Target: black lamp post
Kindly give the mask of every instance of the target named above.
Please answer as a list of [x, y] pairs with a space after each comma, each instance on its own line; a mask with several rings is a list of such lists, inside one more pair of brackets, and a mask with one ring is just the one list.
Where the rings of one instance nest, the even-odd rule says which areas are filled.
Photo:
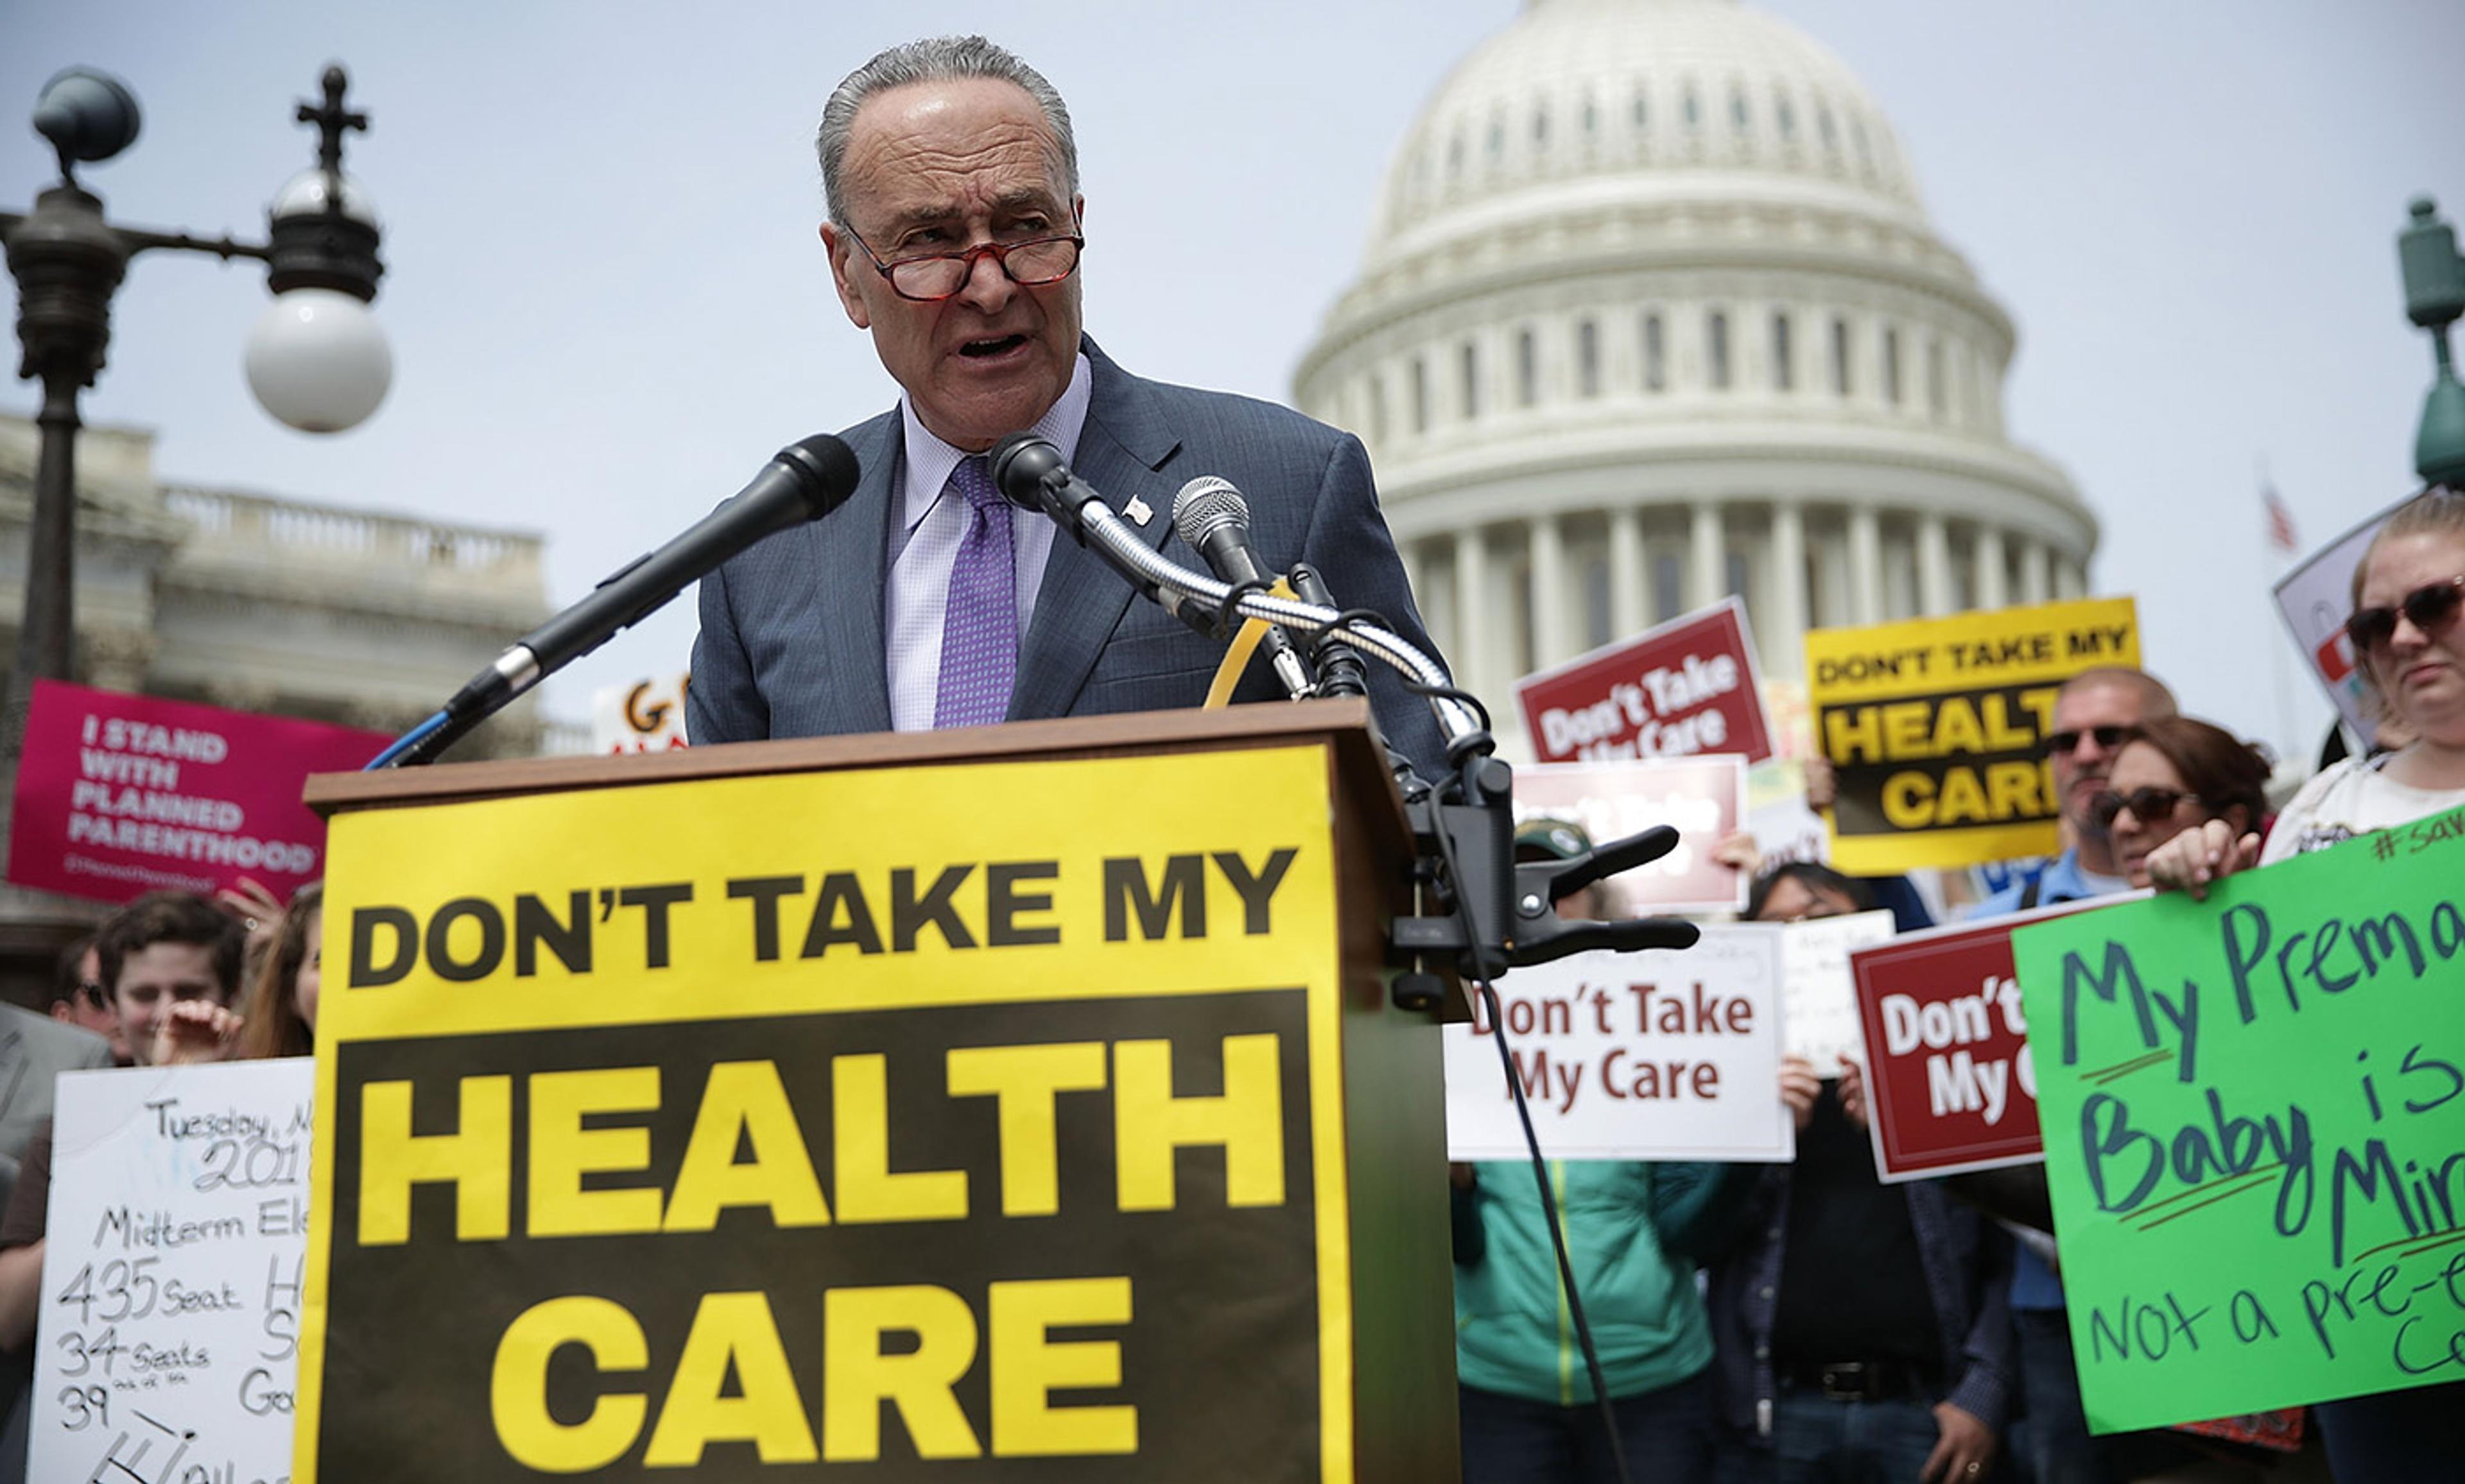
[[2449, 339], [2450, 328], [2465, 312], [2465, 257], [2459, 255], [2454, 228], [2438, 218], [2433, 199], [2423, 195], [2409, 204], [2411, 225], [2398, 234], [2399, 256], [2409, 320], [2432, 337], [2435, 377], [2419, 422], [2415, 458], [2417, 472], [2428, 483], [2465, 487], [2465, 388], [2454, 373]]
[[353, 426], [375, 409], [390, 379], [390, 353], [366, 311], [381, 274], [378, 224], [365, 198], [340, 169], [344, 132], [367, 127], [366, 116], [344, 108], [345, 73], [331, 65], [322, 74], [322, 105], [299, 104], [297, 119], [320, 130], [319, 165], [285, 185], [270, 210], [267, 244], [122, 227], [105, 222], [102, 201], [77, 183], [76, 165], [108, 160], [131, 144], [140, 129], [136, 99], [119, 80], [89, 69], [70, 68], [48, 82], [33, 112], [33, 126], [57, 151], [62, 180], [38, 195], [31, 213], [0, 212], [7, 265], [19, 289], [20, 378], [41, 380], [43, 391], [23, 618], [0, 722], [0, 747], [13, 765], [35, 680], [70, 677], [74, 655], [75, 469], [79, 392], [94, 384], [107, 358], [110, 302], [132, 255], [165, 249], [265, 260], [276, 300], [251, 335], [246, 361], [252, 388], [270, 413], [307, 432], [331, 432]]

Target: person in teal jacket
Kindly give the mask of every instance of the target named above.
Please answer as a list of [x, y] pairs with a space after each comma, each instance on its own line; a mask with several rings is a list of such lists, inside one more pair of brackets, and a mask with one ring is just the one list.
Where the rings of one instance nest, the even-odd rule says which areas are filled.
[[[1696, 1275], [1699, 1255], [1721, 1250], [1754, 1190], [1758, 1166], [1711, 1163], [1579, 1161], [1548, 1163], [1551, 1195], [1561, 1213], [1575, 1281], [1600, 1362], [1630, 1478], [1657, 1484], [1709, 1484], [1715, 1445], [1714, 1344]], [[1605, 1428], [1566, 1302], [1534, 1170], [1526, 1161], [1454, 1165], [1455, 1294], [1464, 1484], [1614, 1484], [1616, 1477]], [[1569, 857], [1590, 848], [1580, 828], [1540, 819], [1518, 831], [1517, 858]], [[1560, 911], [1588, 916], [1588, 904], [1568, 899]]]
[[[1611, 1400], [1630, 1478], [1663, 1484], [1701, 1484], [1711, 1478], [1715, 1440], [1713, 1342], [1696, 1274], [1698, 1253], [1719, 1250], [1754, 1187], [1755, 1166], [1630, 1162], [1551, 1162], [1548, 1170], [1581, 1298]], [[1456, 1342], [1465, 1484], [1615, 1480], [1601, 1413], [1579, 1347], [1532, 1169], [1526, 1163], [1492, 1161], [1457, 1176]]]

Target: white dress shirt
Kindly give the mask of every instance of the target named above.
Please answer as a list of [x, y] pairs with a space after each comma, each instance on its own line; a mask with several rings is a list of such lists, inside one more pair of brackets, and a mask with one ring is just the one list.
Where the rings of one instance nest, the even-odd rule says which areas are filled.
[[[965, 498], [944, 498], [950, 473], [967, 454], [927, 431], [902, 396], [903, 463], [900, 521], [894, 523], [884, 594], [887, 676], [893, 729], [902, 732], [932, 729], [937, 703], [944, 612], [950, 575], [969, 521]], [[1026, 637], [1056, 527], [1043, 514], [1013, 508], [1010, 521], [1014, 567], [1017, 636]], [[1074, 458], [1092, 395], [1092, 372], [1088, 358], [1081, 353], [1064, 393], [1030, 430], [1056, 446], [1066, 461]]]

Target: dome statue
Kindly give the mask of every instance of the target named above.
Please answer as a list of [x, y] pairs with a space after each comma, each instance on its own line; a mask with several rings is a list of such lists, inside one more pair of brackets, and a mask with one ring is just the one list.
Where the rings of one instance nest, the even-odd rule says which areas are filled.
[[1960, 255], [1934, 233], [1890, 122], [1844, 63], [1794, 27], [1732, 0], [1537, 0], [1441, 82], [1393, 157], [1365, 261], [1295, 373], [1298, 405], [1364, 437], [1421, 604], [1459, 679], [1505, 716], [1512, 680], [1734, 592], [1745, 599], [1767, 682], [1803, 682], [1803, 631], [2079, 596], [2098, 526], [2062, 471], [2006, 437], [2000, 401], [2014, 328]]

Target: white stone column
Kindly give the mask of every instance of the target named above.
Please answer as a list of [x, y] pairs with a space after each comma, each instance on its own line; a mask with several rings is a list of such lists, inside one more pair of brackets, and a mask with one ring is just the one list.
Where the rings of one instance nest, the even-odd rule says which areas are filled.
[[1640, 510], [1628, 505], [1611, 513], [1609, 530], [1609, 557], [1613, 639], [1622, 639], [1642, 630], [1648, 624], [1651, 606]]
[[2005, 607], [2010, 602], [2007, 580], [2007, 555], [2003, 533], [1999, 527], [1985, 524], [1977, 529], [1972, 549], [1972, 559], [1977, 605], [1982, 609], [1991, 610]]
[[1490, 679], [1490, 655], [1495, 648], [1491, 632], [1495, 618], [1488, 602], [1489, 575], [1488, 553], [1484, 532], [1477, 525], [1457, 533], [1455, 552], [1455, 673], [1458, 685], [1480, 695]]
[[1764, 611], [1754, 616], [1767, 676], [1775, 678], [1796, 679], [1803, 669], [1803, 634], [1809, 624], [1804, 515], [1796, 501], [1776, 500], [1771, 518], [1769, 556], [1772, 571]]
[[1722, 518], [1718, 502], [1699, 499], [1691, 508], [1689, 525], [1690, 563], [1689, 567], [1690, 589], [1686, 596], [1685, 608], [1699, 608], [1716, 600], [1723, 590], [1725, 578]]
[[2057, 559], [2054, 564], [2055, 597], [2057, 601], [2071, 601], [2086, 595], [2087, 584], [2083, 564], [2066, 557]]
[[1850, 556], [1845, 539], [1826, 539], [1818, 542], [1814, 548], [1819, 566], [1821, 601], [1810, 614], [1810, 628], [1845, 626], [1853, 622], [1854, 590]]
[[2049, 551], [2043, 542], [2033, 537], [2024, 537], [2020, 547], [2019, 600], [2023, 605], [2039, 605], [2051, 600], [2052, 587], [2049, 565]]
[[1919, 585], [1919, 612], [1924, 616], [1940, 616], [1955, 611], [1956, 594], [1952, 578], [1947, 529], [1944, 520], [1939, 514], [1929, 513], [1920, 516], [1916, 531], [1915, 549]]
[[1530, 575], [1531, 610], [1528, 616], [1536, 669], [1544, 669], [1575, 653], [1568, 638], [1568, 597], [1562, 528], [1558, 516], [1545, 514], [1530, 519], [1526, 534]]
[[1851, 507], [1848, 520], [1850, 584], [1850, 621], [1853, 626], [1873, 625], [1883, 620], [1883, 593], [1884, 578], [1878, 513], [1872, 506], [1860, 504]]

